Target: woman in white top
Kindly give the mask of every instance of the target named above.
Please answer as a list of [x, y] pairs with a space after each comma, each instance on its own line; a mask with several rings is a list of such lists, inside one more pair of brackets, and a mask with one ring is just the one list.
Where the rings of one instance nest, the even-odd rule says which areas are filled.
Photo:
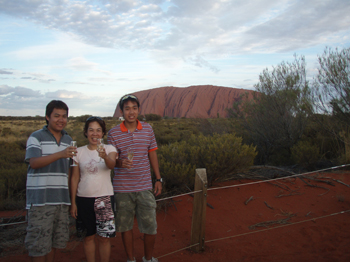
[[84, 231], [84, 250], [88, 262], [95, 262], [95, 235], [97, 235], [100, 258], [101, 262], [109, 261], [111, 248], [110, 241], [110, 237], [115, 237], [114, 206], [114, 193], [110, 174], [115, 165], [117, 156], [117, 152], [114, 146], [106, 144], [102, 150], [97, 151], [97, 139], [102, 138], [106, 133], [106, 129], [105, 122], [99, 117], [89, 117], [86, 121], [84, 128], [84, 135], [88, 138], [89, 144], [78, 148], [77, 153], [74, 160], [78, 165], [73, 167], [70, 187], [71, 197], [71, 205], [70, 212], [77, 222], [77, 232]]

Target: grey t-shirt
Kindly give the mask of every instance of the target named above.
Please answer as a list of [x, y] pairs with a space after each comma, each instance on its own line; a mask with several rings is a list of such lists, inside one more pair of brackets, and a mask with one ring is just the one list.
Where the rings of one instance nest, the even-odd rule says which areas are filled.
[[[34, 169], [28, 164], [26, 194], [26, 208], [30, 209], [31, 206], [57, 205], [63, 204], [70, 205], [70, 201], [68, 183], [69, 159], [65, 158], [62, 158], [42, 168]], [[39, 157], [49, 155], [63, 150], [70, 145], [72, 139], [63, 129], [61, 140], [57, 142], [52, 133], [48, 129], [45, 125], [43, 129], [33, 132], [28, 139], [25, 158], [25, 162], [29, 163], [30, 158], [35, 157]]]

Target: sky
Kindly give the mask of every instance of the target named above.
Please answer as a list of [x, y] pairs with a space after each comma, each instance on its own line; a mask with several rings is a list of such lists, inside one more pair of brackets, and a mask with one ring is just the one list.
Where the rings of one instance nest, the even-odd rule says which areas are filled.
[[350, 47], [350, 0], [163, 0], [8, 0], [0, 0], [0, 116], [45, 116], [45, 106], [54, 98], [66, 102], [71, 116], [89, 115], [112, 116], [119, 100], [125, 94], [166, 86], [187, 87], [193, 85], [212, 85], [255, 90], [253, 86], [259, 82], [259, 75], [266, 68], [271, 69], [282, 62], [294, 61], [293, 54], [305, 56], [307, 67], [307, 75], [311, 79], [317, 71], [317, 57], [322, 54], [326, 46], [341, 49]]

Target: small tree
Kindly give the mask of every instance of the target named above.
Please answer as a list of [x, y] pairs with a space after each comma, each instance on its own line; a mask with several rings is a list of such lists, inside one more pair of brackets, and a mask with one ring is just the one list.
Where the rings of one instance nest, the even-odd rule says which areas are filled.
[[259, 83], [255, 85], [256, 92], [251, 100], [240, 100], [241, 105], [234, 105], [230, 113], [231, 116], [240, 118], [245, 129], [252, 143], [256, 145], [261, 157], [259, 162], [266, 163], [270, 161], [272, 156], [278, 156], [285, 155], [284, 160], [290, 157], [290, 149], [300, 138], [303, 133], [306, 123], [311, 104], [311, 99], [309, 86], [306, 77], [306, 65], [304, 56], [297, 57], [295, 54], [293, 62], [283, 62], [275, 67], [270, 72], [267, 68], [259, 75]]
[[336, 49], [334, 50], [328, 47], [326, 47], [323, 54], [318, 57], [319, 66], [317, 75], [314, 80], [315, 100], [315, 112], [324, 114], [328, 116], [321, 124], [322, 127], [326, 129], [344, 143], [345, 153], [347, 162], [350, 161], [350, 48], [345, 48], [341, 50]]

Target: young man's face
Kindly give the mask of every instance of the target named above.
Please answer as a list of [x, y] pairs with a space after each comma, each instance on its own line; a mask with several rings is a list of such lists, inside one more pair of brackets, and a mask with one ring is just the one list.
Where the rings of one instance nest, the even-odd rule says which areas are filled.
[[48, 128], [52, 133], [56, 133], [60, 132], [66, 127], [68, 118], [67, 111], [63, 109], [58, 109], [54, 108], [50, 116], [46, 116], [47, 122], [48, 120]]
[[124, 103], [124, 105], [123, 112], [121, 109], [121, 112], [123, 115], [126, 123], [135, 123], [137, 119], [140, 109], [138, 106], [136, 101], [130, 101], [130, 100]]

